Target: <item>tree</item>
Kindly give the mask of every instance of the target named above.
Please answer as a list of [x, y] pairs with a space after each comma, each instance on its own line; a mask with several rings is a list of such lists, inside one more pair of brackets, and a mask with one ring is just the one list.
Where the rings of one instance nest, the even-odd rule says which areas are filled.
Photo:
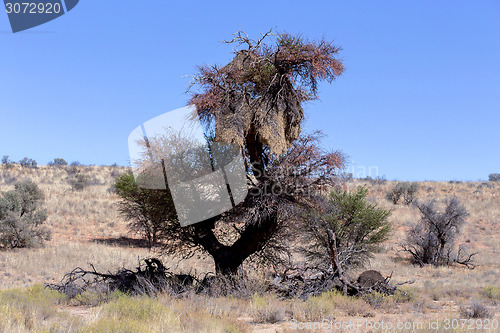
[[15, 162], [14, 162], [11, 160], [10, 160], [8, 155], [4, 155], [2, 158], [1, 162], [4, 167], [7, 168], [11, 168], [13, 166]]
[[336, 248], [338, 255], [338, 262], [344, 268], [361, 264], [371, 257], [372, 253], [378, 250], [381, 243], [388, 239], [391, 228], [388, 218], [391, 211], [380, 208], [366, 201], [368, 191], [366, 187], [359, 187], [352, 191], [337, 189], [331, 192], [329, 196], [320, 209], [311, 212], [306, 225], [306, 230], [302, 244], [308, 244], [302, 248], [308, 259], [324, 267], [328, 267], [332, 263], [329, 248], [332, 236], [328, 234], [330, 229], [336, 239]]
[[418, 184], [414, 182], [410, 183], [406, 182], [398, 182], [391, 191], [386, 192], [386, 198], [394, 204], [397, 204], [402, 197], [405, 204], [408, 205], [414, 201], [416, 192], [418, 191]]
[[27, 168], [37, 168], [37, 162], [31, 158], [25, 157], [23, 159], [19, 161], [19, 163], [22, 167]]
[[54, 160], [49, 162], [48, 165], [51, 166], [59, 167], [62, 166], [66, 166], [69, 164], [62, 158], [54, 158]]
[[445, 206], [443, 212], [439, 212], [435, 206], [435, 201], [420, 202], [413, 203], [421, 213], [421, 220], [408, 231], [405, 244], [402, 244], [402, 250], [411, 254], [413, 261], [421, 266], [428, 264], [436, 266], [449, 264], [455, 262], [469, 266], [473, 255], [464, 255], [462, 247], [458, 252], [454, 259], [452, 253], [455, 240], [466, 220], [468, 213], [464, 205], [463, 206], [457, 198], [451, 198], [444, 201]]
[[496, 181], [500, 181], [500, 173], [491, 173], [493, 174], [489, 174], [489, 181], [493, 182]]
[[[233, 40], [227, 42], [248, 46], [236, 52], [232, 61], [225, 66], [200, 66], [191, 87], [196, 86], [201, 90], [192, 94], [188, 104], [195, 104], [198, 114], [193, 117], [199, 117], [206, 127], [214, 129], [214, 141], [234, 145], [240, 148], [246, 163], [250, 190], [244, 201], [228, 212], [193, 225], [182, 227], [173, 219], [163, 224], [162, 236], [174, 241], [165, 240], [165, 252], [188, 256], [200, 251], [210, 255], [214, 260], [217, 274], [233, 274], [246, 259], [262, 260], [268, 263], [278, 263], [286, 256], [289, 249], [284, 243], [294, 224], [300, 223], [301, 217], [297, 210], [308, 211], [316, 206], [320, 196], [318, 191], [322, 186], [335, 183], [335, 172], [345, 164], [342, 153], [324, 151], [319, 146], [320, 133], [301, 135], [301, 126], [304, 116], [303, 103], [318, 98], [318, 84], [322, 79], [330, 82], [343, 72], [344, 66], [336, 57], [340, 49], [323, 39], [315, 42], [285, 33], [279, 33], [272, 36], [268, 33], [256, 41], [249, 39], [243, 32], [238, 32]], [[272, 44], [263, 42], [272, 37]]]
[[47, 218], [47, 214], [45, 210], [40, 208], [40, 204], [43, 199], [43, 194], [36, 184], [30, 181], [24, 181], [26, 182], [16, 183], [14, 191], [3, 192], [0, 198], [0, 246], [4, 248], [10, 248], [31, 247], [50, 239], [50, 232], [42, 225]]
[[157, 242], [161, 231], [164, 235], [163, 240], [176, 241], [176, 233], [170, 234], [168, 225], [178, 223], [172, 199], [165, 190], [144, 189], [139, 187], [136, 182], [133, 175], [130, 171], [121, 175], [115, 180], [114, 189], [115, 193], [119, 195], [121, 199], [119, 203], [119, 210], [122, 215], [130, 221], [129, 228], [133, 231], [138, 233], [148, 241], [150, 247]]

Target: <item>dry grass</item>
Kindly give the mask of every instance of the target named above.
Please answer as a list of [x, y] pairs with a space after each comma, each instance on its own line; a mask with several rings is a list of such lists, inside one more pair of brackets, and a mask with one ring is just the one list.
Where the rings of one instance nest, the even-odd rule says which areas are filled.
[[[93, 331], [122, 332], [298, 332], [311, 330], [294, 328], [291, 322], [340, 322], [351, 319], [364, 323], [384, 321], [405, 322], [440, 320], [487, 314], [492, 320], [500, 317], [500, 184], [475, 182], [452, 183], [444, 182], [419, 182], [418, 200], [435, 199], [439, 201], [454, 195], [464, 203], [470, 214], [463, 231], [456, 241], [477, 253], [477, 269], [471, 270], [461, 267], [420, 267], [409, 264], [407, 256], [397, 251], [409, 224], [419, 221], [416, 209], [402, 204], [395, 205], [384, 198], [385, 192], [392, 188], [395, 182], [370, 186], [369, 200], [393, 211], [390, 220], [395, 228], [383, 252], [377, 253], [365, 269], [376, 269], [388, 276], [392, 271], [392, 281], [399, 282], [415, 279], [415, 283], [404, 287], [405, 292], [390, 297], [374, 294], [364, 298], [349, 298], [336, 293], [328, 293], [305, 300], [282, 300], [271, 294], [256, 294], [250, 298], [191, 296], [178, 300], [165, 295], [154, 299], [131, 298], [122, 295], [95, 307], [75, 306], [53, 293], [32, 284], [59, 281], [65, 273], [77, 266], [86, 266], [92, 262], [98, 270], [114, 270], [121, 267], [135, 268], [139, 257], [158, 255], [144, 248], [134, 247], [133, 242], [119, 241], [122, 236], [135, 237], [127, 233], [126, 222], [119, 216], [116, 205], [117, 197], [108, 191], [115, 176], [126, 170], [115, 167], [81, 167], [81, 172], [89, 176], [94, 184], [80, 192], [72, 190], [67, 177], [74, 171], [66, 168], [6, 169], [0, 167], [0, 191], [12, 189], [14, 181], [28, 178], [38, 183], [46, 196], [45, 204], [49, 215], [47, 223], [53, 234], [53, 239], [42, 248], [0, 252], [0, 291], [0, 332], [89, 332]], [[177, 272], [205, 273], [213, 270], [213, 263], [208, 259], [178, 262], [175, 258], [164, 258], [166, 266]], [[400, 331], [403, 332], [426, 332], [425, 328]], [[352, 188], [365, 182], [353, 181], [347, 185]], [[351, 272], [355, 277], [362, 269]], [[11, 289], [15, 287], [28, 287], [28, 289]], [[347, 328], [337, 332], [350, 332]], [[441, 327], [436, 332], [446, 332]]]

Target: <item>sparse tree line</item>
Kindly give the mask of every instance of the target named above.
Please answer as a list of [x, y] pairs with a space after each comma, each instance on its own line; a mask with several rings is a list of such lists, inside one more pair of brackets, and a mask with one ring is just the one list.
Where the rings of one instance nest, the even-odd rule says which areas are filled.
[[[4, 155], [1, 160], [1, 164], [6, 168], [11, 168], [18, 165], [24, 168], [37, 168], [38, 166], [37, 161], [31, 158], [25, 157], [17, 162], [10, 159], [8, 155]], [[48, 166], [56, 167], [71, 166], [76, 167], [82, 165], [79, 161], [74, 161], [69, 164], [65, 159], [61, 158], [55, 158], [47, 163]]]
[[[61, 169], [66, 171], [68, 175], [66, 181], [71, 187], [72, 191], [81, 191], [90, 186], [101, 184], [95, 176], [91, 175], [86, 172], [86, 166], [78, 161], [74, 161], [68, 164], [64, 158], [55, 158], [47, 164], [49, 167]], [[17, 167], [31, 169], [35, 169], [39, 167], [36, 161], [30, 158], [25, 157], [17, 163], [9, 159], [9, 156], [4, 155], [2, 159], [2, 164], [6, 171]], [[8, 177], [4, 177], [4, 182], [11, 185], [17, 181], [16, 177], [12, 176]], [[119, 175], [118, 170], [113, 170], [110, 176], [115, 177]], [[112, 167], [117, 167], [117, 165], [113, 163]]]

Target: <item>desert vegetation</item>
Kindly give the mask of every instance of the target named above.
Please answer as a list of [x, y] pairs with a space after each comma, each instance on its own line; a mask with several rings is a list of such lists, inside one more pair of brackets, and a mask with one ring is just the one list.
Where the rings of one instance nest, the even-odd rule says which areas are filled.
[[[380, 177], [355, 179], [342, 173], [347, 159], [340, 151], [323, 149], [321, 132], [303, 133], [304, 103], [318, 99], [318, 85], [322, 80], [330, 83], [344, 71], [338, 47], [325, 40], [313, 41], [285, 33], [265, 34], [255, 41], [240, 31], [227, 43], [238, 46], [233, 58], [224, 66], [200, 66], [192, 82], [189, 104], [194, 105], [209, 139], [207, 144], [187, 150], [189, 139], [174, 132], [141, 140], [148, 159], [133, 162], [143, 174], [135, 175], [126, 166], [86, 166], [57, 157], [43, 167], [27, 157], [15, 164], [5, 155], [0, 170], [0, 287], [0, 329], [6, 332], [229, 332], [266, 331], [285, 332], [317, 330], [324, 324], [332, 331], [353, 331], [352, 326], [341, 324], [355, 320], [361, 331], [374, 332], [373, 323], [405, 324], [399, 331], [429, 331], [427, 323], [434, 320], [481, 320], [481, 327], [498, 328], [499, 273], [499, 185], [490, 174], [490, 182], [392, 182]], [[192, 176], [202, 176], [200, 155], [208, 153], [212, 173], [224, 163], [214, 157], [219, 149], [224, 161], [226, 153], [242, 156], [247, 193], [241, 202], [232, 202], [232, 208], [195, 224], [181, 226], [182, 213], [176, 211], [169, 185], [190, 175], [180, 172], [173, 178], [166, 178], [166, 163], [188, 164]], [[150, 188], [141, 183], [156, 167], [163, 186]], [[175, 155], [165, 155], [165, 147], [174, 149]]]
[[412, 203], [418, 190], [418, 184], [414, 182], [410, 183], [406, 182], [398, 182], [392, 189], [386, 192], [386, 198], [394, 204], [398, 204], [398, 202], [403, 201], [407, 205]]
[[4, 192], [0, 194], [0, 248], [14, 248], [31, 247], [43, 244], [43, 241], [50, 239], [50, 231], [42, 225], [47, 218], [47, 212], [40, 207], [44, 197], [42, 192], [35, 183], [28, 181], [25, 181], [14, 184], [14, 190]]
[[[66, 179], [69, 166], [58, 168], [40, 166], [36, 169], [0, 168], [0, 191], [13, 191], [15, 182], [31, 179], [45, 195], [43, 206], [47, 213], [46, 227], [52, 232], [52, 237], [41, 247], [0, 251], [1, 278], [2, 330], [27, 332], [49, 330], [64, 332], [69, 331], [87, 331], [108, 325], [110, 331], [120, 332], [128, 329], [161, 332], [165, 322], [147, 320], [132, 311], [120, 308], [133, 304], [148, 304], [181, 319], [168, 323], [179, 331], [273, 331], [294, 332], [292, 319], [298, 322], [358, 319], [365, 321], [393, 320], [419, 321], [480, 316], [484, 313], [485, 319], [498, 319], [500, 297], [499, 256], [500, 241], [496, 236], [500, 232], [498, 185], [488, 187], [482, 182], [419, 182], [418, 202], [436, 201], [439, 208], [450, 197], [456, 197], [466, 208], [469, 215], [455, 239], [455, 250], [462, 244], [472, 253], [477, 252], [475, 259], [476, 268], [472, 270], [452, 262], [443, 266], [413, 264], [411, 255], [400, 252], [400, 244], [414, 224], [421, 220], [421, 212], [413, 205], [394, 205], [385, 199], [385, 193], [397, 183], [389, 181], [383, 184], [374, 184], [366, 180], [353, 180], [345, 183], [346, 189], [355, 194], [363, 184], [367, 191], [366, 201], [391, 212], [387, 219], [393, 228], [387, 239], [363, 267], [354, 267], [348, 271], [354, 280], [363, 271], [373, 269], [381, 272], [385, 278], [392, 273], [391, 281], [398, 283], [415, 280], [413, 284], [402, 285], [393, 296], [385, 296], [375, 292], [363, 297], [343, 296], [341, 292], [333, 291], [306, 298], [283, 298], [277, 293], [268, 291], [267, 286], [275, 277], [273, 270], [241, 278], [236, 289], [233, 282], [225, 280], [213, 285], [211, 293], [217, 297], [193, 293], [180, 299], [166, 292], [150, 299], [144, 296], [128, 296], [118, 291], [100, 296], [88, 292], [71, 299], [65, 294], [43, 288], [46, 283], [59, 284], [64, 275], [78, 266], [91, 271], [90, 262], [98, 272], [118, 272], [122, 267], [135, 271], [140, 258], [159, 256], [170, 272], [177, 274], [193, 274], [201, 278], [215, 270], [213, 261], [206, 257], [195, 257], [182, 261], [175, 257], [160, 254], [160, 246], [149, 248], [141, 235], [129, 230], [129, 221], [120, 214], [119, 197], [112, 190], [116, 175], [127, 174], [128, 168], [79, 166], [80, 170], [99, 182], [80, 191], [73, 191]], [[243, 267], [251, 272], [252, 263], [247, 263]], [[117, 316], [125, 323], [115, 323]]]

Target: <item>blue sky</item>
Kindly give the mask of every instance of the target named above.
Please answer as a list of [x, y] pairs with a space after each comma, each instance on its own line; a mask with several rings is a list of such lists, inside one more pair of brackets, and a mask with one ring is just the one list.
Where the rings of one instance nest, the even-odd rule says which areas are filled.
[[128, 164], [127, 136], [138, 125], [165, 112], [184, 106], [187, 99], [185, 92], [190, 79], [183, 76], [195, 73], [197, 64], [224, 64], [231, 59], [232, 47], [219, 43], [240, 29], [255, 37], [271, 28], [292, 33], [300, 33], [311, 39], [327, 38], [343, 48], [341, 55], [346, 68], [344, 75], [331, 84], [320, 84], [320, 100], [306, 104], [306, 130], [323, 130], [326, 135], [323, 145], [329, 149], [339, 149], [350, 157], [352, 171], [360, 176], [371, 167], [371, 174], [399, 180], [470, 180], [487, 179], [488, 173], [500, 172], [500, 4], [498, 0], [461, 1], [267, 1], [236, 2], [224, 1], [81, 1], [71, 12], [51, 22], [24, 32], [12, 34], [6, 12], [0, 13], [0, 156], [8, 155], [15, 161], [27, 156], [44, 164], [56, 157], [88, 164]]

